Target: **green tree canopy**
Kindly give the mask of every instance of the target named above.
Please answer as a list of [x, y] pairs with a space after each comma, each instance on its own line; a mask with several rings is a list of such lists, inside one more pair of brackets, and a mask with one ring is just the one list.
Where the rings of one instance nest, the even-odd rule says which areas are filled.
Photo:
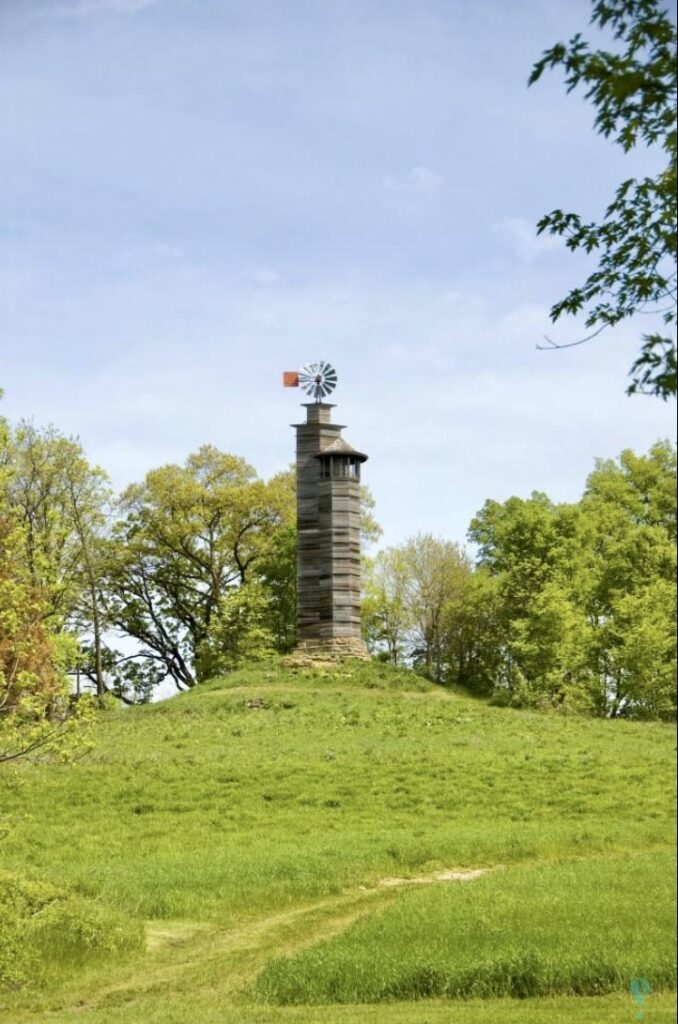
[[[289, 554], [289, 530], [293, 515], [293, 491], [288, 473], [263, 482], [243, 459], [206, 445], [188, 457], [184, 466], [170, 465], [150, 471], [142, 483], [130, 486], [121, 497], [119, 518], [109, 547], [108, 586], [111, 596], [112, 619], [120, 632], [140, 644], [137, 655], [115, 657], [118, 689], [145, 692], [165, 676], [170, 676], [179, 689], [189, 688], [233, 664], [234, 652], [243, 650], [243, 643], [233, 634], [239, 625], [248, 631], [263, 629], [267, 636], [274, 630], [260, 620], [266, 608], [272, 614], [272, 598], [263, 602], [257, 586], [265, 574], [275, 575], [281, 593], [284, 562], [279, 556]], [[252, 587], [248, 600], [242, 594], [234, 604], [233, 589]], [[223, 665], [221, 654], [229, 651]]]
[[[55, 750], [63, 755], [70, 755], [84, 744], [85, 736], [82, 727], [89, 711], [84, 703], [75, 709], [70, 700], [70, 685], [66, 672], [76, 661], [76, 642], [55, 617], [55, 595], [60, 603], [63, 596], [63, 579], [57, 579], [46, 557], [55, 552], [51, 545], [44, 550], [21, 505], [14, 500], [18, 489], [26, 484], [20, 480], [21, 454], [16, 437], [6, 421], [0, 417], [0, 761], [13, 760], [40, 750]], [[43, 521], [51, 517], [44, 512]]]
[[492, 620], [500, 656], [494, 692], [515, 704], [562, 706], [607, 716], [674, 717], [676, 705], [675, 585], [676, 577], [676, 449], [661, 441], [644, 457], [625, 450], [618, 460], [598, 460], [580, 503], [555, 505], [541, 493], [526, 500], [512, 498], [502, 504], [489, 501], [472, 521], [469, 537], [479, 546], [479, 562], [495, 581], [497, 596]]
[[422, 666], [430, 677], [440, 680], [443, 676], [447, 642], [448, 610], [451, 602], [458, 600], [466, 587], [472, 571], [472, 560], [458, 544], [427, 534], [419, 534], [400, 545], [380, 553], [367, 567], [363, 613], [364, 632], [367, 642], [377, 652], [385, 648], [390, 661], [396, 664], [405, 657]]
[[578, 32], [567, 44], [560, 42], [548, 49], [534, 66], [528, 83], [535, 83], [548, 68], [563, 67], [568, 92], [581, 86], [596, 110], [595, 125], [598, 132], [621, 146], [625, 153], [637, 146], [662, 149], [665, 163], [660, 173], [640, 179], [628, 178], [620, 184], [601, 221], [587, 221], [578, 214], [557, 209], [540, 219], [537, 230], [565, 237], [567, 248], [597, 255], [598, 264], [586, 280], [553, 305], [550, 318], [555, 322], [564, 314], [585, 314], [587, 327], [596, 333], [636, 314], [651, 314], [658, 324], [655, 332], [643, 334], [640, 352], [630, 369], [629, 393], [644, 392], [665, 398], [676, 394], [676, 120], [677, 66], [676, 28], [661, 0], [595, 0], [591, 23], [612, 32], [616, 49], [593, 49]]

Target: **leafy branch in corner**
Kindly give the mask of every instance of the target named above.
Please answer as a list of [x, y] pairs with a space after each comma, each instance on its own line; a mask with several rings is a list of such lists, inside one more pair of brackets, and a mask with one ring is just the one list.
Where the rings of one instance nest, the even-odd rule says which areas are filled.
[[585, 281], [552, 306], [550, 316], [554, 323], [564, 314], [586, 316], [586, 329], [594, 332], [573, 343], [560, 345], [547, 338], [549, 349], [566, 348], [589, 340], [604, 329], [638, 314], [650, 314], [658, 319], [658, 330], [642, 335], [640, 352], [631, 367], [628, 393], [654, 394], [664, 399], [676, 394], [676, 148], [677, 30], [658, 0], [601, 0], [593, 5], [592, 24], [611, 30], [614, 38], [624, 45], [619, 52], [592, 50], [578, 32], [567, 45], [559, 43], [547, 50], [533, 67], [528, 84], [538, 81], [546, 69], [563, 68], [568, 93], [581, 86], [596, 109], [595, 126], [598, 132], [621, 146], [626, 153], [638, 145], [662, 148], [668, 163], [655, 177], [629, 178], [620, 184], [600, 223], [584, 221], [578, 214], [555, 210], [539, 219], [538, 234], [546, 232], [564, 238], [567, 248], [598, 255], [598, 265]]

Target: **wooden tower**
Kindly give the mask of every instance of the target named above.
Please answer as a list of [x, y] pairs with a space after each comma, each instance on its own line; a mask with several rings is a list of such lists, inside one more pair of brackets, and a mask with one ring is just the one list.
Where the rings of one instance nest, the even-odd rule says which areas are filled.
[[369, 658], [361, 637], [360, 488], [360, 469], [367, 456], [351, 447], [341, 436], [343, 426], [330, 422], [333, 405], [320, 401], [304, 404], [307, 422], [296, 424], [297, 514], [298, 549], [297, 562], [298, 606], [297, 615], [299, 651], [310, 654]]

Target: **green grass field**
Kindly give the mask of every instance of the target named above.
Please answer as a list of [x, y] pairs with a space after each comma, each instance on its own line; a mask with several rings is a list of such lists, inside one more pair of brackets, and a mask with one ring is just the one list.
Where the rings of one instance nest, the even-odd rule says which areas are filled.
[[[18, 897], [5, 932], [5, 960], [18, 945], [27, 950], [22, 977], [0, 988], [0, 1021], [108, 1022], [290, 1022], [428, 1022], [632, 1021], [637, 1008], [627, 988], [632, 976], [648, 976], [654, 988], [645, 1005], [648, 1022], [674, 1019], [671, 852], [674, 842], [675, 730], [662, 724], [610, 722], [499, 709], [379, 665], [348, 664], [337, 669], [286, 668], [274, 663], [251, 668], [159, 705], [107, 711], [95, 729], [95, 749], [72, 766], [45, 762], [2, 769], [0, 867], [14, 873], [15, 887], [52, 887], [52, 914], [73, 921], [72, 907], [92, 927], [38, 927]], [[474, 881], [381, 887], [380, 879], [428, 875], [451, 868], [495, 868]]]
[[[655, 853], [524, 866], [488, 874], [470, 884], [410, 888], [393, 906], [360, 921], [336, 937], [290, 957], [275, 960], [258, 976], [256, 990], [263, 999], [283, 1004], [375, 1002], [433, 997], [464, 998], [506, 996], [522, 998], [563, 993], [598, 994], [623, 990], [632, 976], [647, 977], [654, 991], [675, 989], [675, 946], [673, 942], [675, 857]], [[638, 915], [638, 894], [643, 900], [643, 914]]]

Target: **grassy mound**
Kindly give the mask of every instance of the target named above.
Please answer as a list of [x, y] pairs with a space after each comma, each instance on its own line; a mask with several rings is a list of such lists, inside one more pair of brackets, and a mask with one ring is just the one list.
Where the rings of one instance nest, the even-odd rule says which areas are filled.
[[256, 981], [257, 996], [273, 1003], [360, 1003], [440, 997], [454, 998], [531, 997], [563, 993], [591, 995], [624, 990], [635, 975], [648, 978], [653, 991], [675, 987], [674, 891], [675, 858], [658, 854], [517, 868], [489, 875], [474, 882], [412, 890], [386, 910], [362, 920], [341, 935], [290, 958], [280, 958], [270, 963]]
[[26, 764], [17, 769], [4, 799], [4, 821], [10, 832], [0, 845], [3, 866], [69, 885], [86, 897], [98, 897], [133, 916], [225, 922], [391, 875], [449, 866], [477, 866], [598, 851], [659, 847], [672, 843], [673, 730], [666, 725], [577, 719], [495, 708], [423, 683], [412, 673], [359, 663], [322, 669], [256, 667], [154, 706], [110, 711], [98, 723], [95, 751], [74, 765]]
[[303, 655], [285, 657], [267, 662], [262, 662], [206, 684], [199, 689], [201, 693], [256, 687], [287, 687], [300, 684], [308, 687], [376, 690], [405, 691], [420, 693], [440, 693], [440, 688], [409, 669], [372, 661], [348, 660], [342, 662], [316, 661]]
[[[412, 673], [374, 664], [310, 665], [293, 660], [254, 666], [157, 705], [105, 711], [95, 727], [95, 749], [77, 763], [24, 762], [0, 773], [5, 836], [0, 844], [2, 868], [51, 883], [73, 910], [71, 923], [24, 943], [34, 951], [22, 969], [28, 981], [42, 941], [47, 963], [84, 961], [98, 947], [104, 954], [84, 971], [43, 974], [44, 988], [33, 997], [26, 986], [7, 996], [3, 1020], [16, 1024], [65, 998], [74, 1009], [52, 1018], [54, 1022], [110, 1024], [115, 1021], [317, 1020], [314, 1010], [234, 1007], [230, 984], [244, 985], [270, 959], [298, 948], [319, 905], [315, 943], [340, 930], [345, 898], [358, 900], [357, 916], [393, 899], [393, 909], [373, 922], [390, 921], [389, 914], [413, 914], [396, 927], [413, 932], [418, 900], [444, 941], [449, 925], [436, 919], [435, 904], [489, 893], [483, 915], [490, 921], [492, 901], [504, 890], [526, 935], [537, 908], [523, 920], [518, 912], [525, 895], [517, 881], [533, 870], [556, 870], [558, 860], [587, 859], [592, 871], [610, 857], [610, 875], [599, 877], [599, 892], [634, 909], [626, 918], [615, 916], [619, 947], [607, 946], [619, 990], [605, 1010], [590, 1010], [594, 1021], [618, 1019], [615, 999], [629, 996], [618, 953], [641, 927], [644, 883], [615, 890], [615, 876], [624, 876], [619, 856], [664, 851], [673, 846], [675, 729], [662, 723], [612, 722], [504, 709], [428, 684]], [[461, 887], [391, 891], [378, 889], [378, 879], [456, 868], [507, 865], [507, 869]], [[511, 962], [519, 947], [501, 941], [501, 929], [485, 945], [468, 947], [486, 964]], [[143, 957], [123, 968], [114, 965], [125, 949], [140, 949], [139, 918], [151, 919], [150, 935], [166, 936], [167, 946], [149, 945]], [[251, 934], [268, 936], [258, 959], [231, 973], [239, 938]], [[76, 1008], [90, 988], [110, 986], [121, 994], [116, 1012], [113, 993], [99, 1011]], [[425, 966], [422, 952], [408, 990], [402, 975], [393, 976], [393, 993], [427, 989], [415, 973]], [[647, 860], [648, 886], [663, 885], [664, 860]], [[436, 971], [462, 971], [462, 961], [436, 958]], [[15, 916], [12, 935], [27, 938], [26, 915]], [[561, 1019], [586, 1019], [583, 1003], [568, 1016], [565, 995]], [[492, 1010], [469, 1009], [469, 1021], [492, 1019]], [[570, 932], [566, 946], [554, 946], [553, 960], [575, 944]], [[429, 1020], [448, 1020], [442, 1003]], [[137, 995], [131, 996], [121, 982], [126, 972]], [[655, 967], [641, 959], [632, 975]], [[162, 979], [144, 995], [157, 967]], [[408, 1023], [425, 1018], [402, 1009]], [[96, 943], [113, 941], [112, 956]], [[258, 931], [261, 920], [271, 920], [270, 931]], [[487, 992], [496, 982], [487, 967]]]
[[102, 957], [113, 962], [143, 951], [144, 944], [142, 924], [108, 908], [48, 883], [34, 881], [12, 873], [0, 871], [0, 988], [15, 988], [46, 981], [51, 974], [79, 967], [90, 960]]

